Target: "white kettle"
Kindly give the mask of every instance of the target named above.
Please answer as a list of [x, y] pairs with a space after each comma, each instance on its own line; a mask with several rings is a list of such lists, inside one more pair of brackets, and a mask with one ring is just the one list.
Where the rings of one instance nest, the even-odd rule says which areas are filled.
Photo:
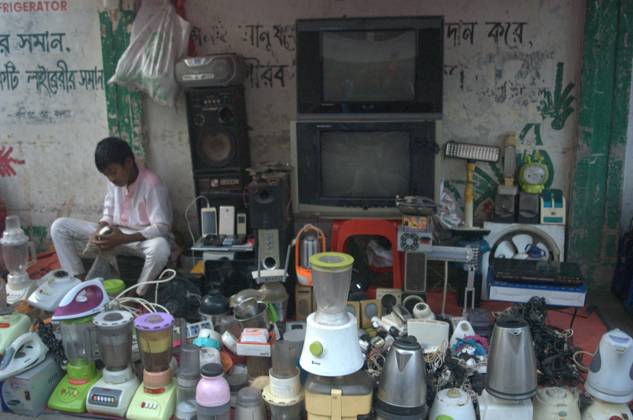
[[460, 420], [476, 420], [476, 416], [474, 407], [470, 397], [465, 391], [457, 388], [452, 388], [439, 391], [436, 396], [429, 416], [429, 420], [459, 419]]
[[579, 398], [577, 393], [561, 387], [547, 387], [538, 389], [533, 401], [533, 418], [536, 420], [580, 420], [581, 416], [578, 399]]
[[602, 401], [612, 403], [627, 403], [633, 399], [633, 338], [617, 328], [606, 333], [602, 337], [598, 348], [591, 362], [585, 386], [586, 390], [594, 397]]

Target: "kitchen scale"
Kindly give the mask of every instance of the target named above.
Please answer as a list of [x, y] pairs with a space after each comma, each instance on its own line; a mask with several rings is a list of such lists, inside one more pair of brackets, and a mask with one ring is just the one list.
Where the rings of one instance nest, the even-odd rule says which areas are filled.
[[172, 332], [175, 319], [168, 313], [155, 312], [142, 315], [136, 318], [134, 322], [143, 368], [143, 382], [137, 389], [127, 411], [127, 418], [133, 420], [169, 420], [174, 413], [176, 404], [176, 382], [172, 375], [169, 365], [172, 355]]
[[84, 413], [86, 409], [86, 398], [90, 389], [102, 375], [96, 368], [93, 358], [93, 331], [92, 316], [74, 319], [66, 319], [61, 322], [61, 333], [63, 346], [68, 360], [67, 373], [55, 388], [48, 401], [49, 408], [56, 410], [74, 413]]
[[96, 328], [97, 342], [99, 347], [101, 358], [105, 366], [102, 373], [102, 377], [89, 389], [86, 406], [87, 412], [125, 417], [129, 405], [135, 393], [139, 386], [139, 382], [130, 365], [132, 345], [132, 314], [126, 311], [114, 310], [101, 313], [94, 318], [93, 323]]

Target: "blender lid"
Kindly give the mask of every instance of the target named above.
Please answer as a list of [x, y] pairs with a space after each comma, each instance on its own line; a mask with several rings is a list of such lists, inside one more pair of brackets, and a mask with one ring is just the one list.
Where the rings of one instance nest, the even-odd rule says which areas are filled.
[[218, 293], [219, 294], [209, 294], [204, 296], [200, 304], [199, 311], [200, 314], [209, 315], [218, 315], [227, 313], [229, 310], [229, 300], [224, 296]]
[[246, 406], [250, 407], [259, 405], [262, 400], [262, 393], [260, 390], [253, 387], [246, 387], [239, 390], [238, 395], [237, 404], [241, 406]]
[[437, 398], [442, 404], [450, 406], [463, 406], [469, 403], [470, 399], [468, 394], [462, 390], [458, 388], [452, 388], [448, 389], [442, 390], [437, 394]]
[[28, 242], [29, 238], [21, 227], [18, 215], [6, 216], [5, 229], [0, 240], [0, 244], [4, 246], [14, 246], [21, 245]]
[[131, 322], [133, 318], [132, 314], [126, 311], [120, 310], [113, 310], [100, 313], [94, 318], [93, 322], [95, 326], [102, 328], [117, 328]]
[[202, 365], [201, 372], [202, 376], [211, 377], [222, 376], [224, 373], [223, 366], [217, 363], [208, 363], [203, 366]]
[[310, 264], [313, 269], [318, 269], [328, 271], [336, 271], [348, 269], [354, 264], [354, 258], [350, 255], [338, 252], [324, 252], [312, 255], [309, 259]]
[[496, 326], [502, 328], [508, 328], [512, 329], [523, 328], [528, 327], [528, 323], [524, 319], [516, 317], [505, 317], [496, 321]]
[[104, 280], [103, 284], [107, 294], [110, 296], [115, 296], [122, 292], [125, 288], [125, 284], [123, 280], [119, 279], [106, 279], [108, 280]]
[[173, 316], [167, 313], [161, 312], [154, 312], [145, 314], [138, 317], [134, 320], [134, 325], [138, 330], [143, 331], [154, 331], [163, 330], [173, 326], [174, 322]]

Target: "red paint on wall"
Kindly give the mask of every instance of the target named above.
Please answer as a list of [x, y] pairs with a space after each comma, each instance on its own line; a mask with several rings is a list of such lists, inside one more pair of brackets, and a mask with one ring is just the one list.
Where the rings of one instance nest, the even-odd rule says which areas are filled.
[[26, 161], [16, 159], [11, 156], [13, 150], [13, 146], [4, 147], [0, 146], [0, 176], [4, 177], [17, 175], [12, 165], [23, 165]]

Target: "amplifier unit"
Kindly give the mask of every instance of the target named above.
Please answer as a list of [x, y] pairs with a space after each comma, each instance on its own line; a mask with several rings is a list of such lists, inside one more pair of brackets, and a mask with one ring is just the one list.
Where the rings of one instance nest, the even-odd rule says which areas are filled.
[[217, 54], [199, 57], [187, 57], [177, 62], [175, 66], [175, 76], [178, 83], [185, 88], [214, 87], [220, 87], [241, 84], [245, 78], [247, 73], [247, 67], [242, 56], [235, 54]]

